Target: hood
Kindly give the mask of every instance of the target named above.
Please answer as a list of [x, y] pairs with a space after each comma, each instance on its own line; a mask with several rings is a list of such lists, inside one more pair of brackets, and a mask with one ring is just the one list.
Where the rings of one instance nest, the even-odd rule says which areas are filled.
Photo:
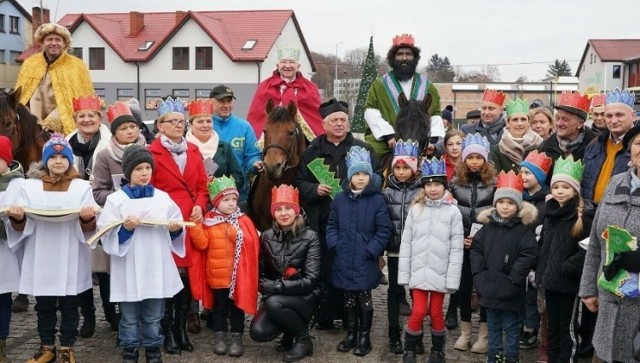
[[[516, 220], [521, 221], [525, 225], [532, 225], [536, 220], [538, 215], [538, 211], [536, 207], [531, 204], [527, 202], [522, 202], [521, 208], [516, 218], [512, 218], [513, 221], [516, 222]], [[495, 207], [484, 210], [478, 214], [477, 219], [480, 223], [485, 224], [489, 223], [492, 212], [496, 210]], [[508, 223], [512, 225], [516, 223], [514, 223]]]

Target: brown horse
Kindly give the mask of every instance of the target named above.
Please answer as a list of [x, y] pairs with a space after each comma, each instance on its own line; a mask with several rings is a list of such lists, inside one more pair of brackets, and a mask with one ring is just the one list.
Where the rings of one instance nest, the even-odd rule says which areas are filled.
[[37, 117], [31, 114], [26, 106], [19, 103], [21, 88], [19, 88], [10, 93], [0, 92], [0, 134], [8, 137], [12, 143], [13, 158], [21, 164], [26, 172], [32, 162], [40, 161], [42, 156], [42, 149], [49, 137], [48, 132], [44, 131], [38, 123]]
[[264, 172], [260, 173], [253, 182], [249, 198], [250, 208], [250, 214], [258, 230], [263, 231], [272, 227], [272, 219], [270, 214], [271, 196], [271, 188], [283, 184], [291, 184], [296, 174], [298, 165], [302, 154], [306, 147], [306, 140], [299, 124], [296, 120], [297, 114], [297, 106], [291, 101], [287, 107], [281, 106], [274, 107], [273, 101], [269, 100], [266, 107], [268, 118], [264, 130], [264, 147], [262, 155], [264, 166]]

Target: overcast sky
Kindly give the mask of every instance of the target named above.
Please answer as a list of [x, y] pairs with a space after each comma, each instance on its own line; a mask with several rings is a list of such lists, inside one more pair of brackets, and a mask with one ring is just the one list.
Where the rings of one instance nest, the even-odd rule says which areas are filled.
[[343, 57], [345, 50], [368, 46], [369, 36], [374, 35], [374, 46], [377, 53], [385, 55], [395, 34], [410, 33], [415, 36], [417, 45], [422, 49], [421, 68], [433, 53], [448, 57], [453, 65], [463, 65], [466, 71], [477, 69], [484, 64], [497, 65], [502, 81], [512, 81], [522, 74], [533, 80], [544, 78], [548, 63], [557, 58], [568, 60], [574, 73], [588, 39], [619, 39], [640, 37], [640, 23], [636, 20], [640, 10], [640, 1], [596, 0], [442, 0], [438, 1], [428, 0], [315, 0], [237, 0], [233, 1], [189, 0], [170, 1], [162, 0], [106, 0], [18, 0], [28, 11], [41, 3], [51, 10], [52, 18], [58, 19], [68, 13], [127, 12], [133, 10], [142, 12], [188, 10], [281, 9], [293, 9], [299, 22], [308, 45], [312, 51], [335, 54], [338, 42], [338, 56]]

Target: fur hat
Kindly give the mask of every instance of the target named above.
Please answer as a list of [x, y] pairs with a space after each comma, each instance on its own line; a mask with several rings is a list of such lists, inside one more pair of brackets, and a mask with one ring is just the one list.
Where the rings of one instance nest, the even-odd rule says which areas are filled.
[[7, 164], [11, 164], [12, 160], [13, 162], [12, 145], [11, 140], [7, 137], [3, 135], [0, 135], [0, 159], [4, 160]]
[[34, 35], [34, 39], [36, 43], [43, 44], [44, 38], [48, 35], [54, 33], [62, 37], [65, 43], [65, 51], [71, 44], [71, 35], [69, 31], [64, 27], [58, 24], [54, 23], [46, 23], [39, 26]]
[[373, 173], [369, 151], [363, 147], [357, 146], [352, 146], [350, 150], [346, 156], [346, 165], [348, 169], [347, 173], [347, 177], [350, 182], [353, 175], [359, 172], [363, 172], [371, 176]]
[[132, 171], [136, 168], [135, 167], [142, 163], [149, 163], [154, 170], [155, 166], [154, 160], [151, 153], [144, 146], [133, 144], [125, 148], [122, 158], [122, 162], [124, 177], [128, 180], [130, 180]]
[[74, 158], [73, 152], [70, 145], [63, 135], [58, 133], [54, 133], [46, 143], [43, 147], [42, 156], [42, 162], [44, 167], [47, 168], [47, 164], [49, 159], [55, 154], [60, 154], [67, 158], [71, 166], [73, 162]]
[[507, 173], [503, 171], [498, 176], [496, 189], [493, 200], [493, 206], [495, 207], [498, 201], [505, 198], [513, 201], [517, 206], [518, 210], [521, 210], [523, 199], [523, 182], [520, 174], [515, 174], [512, 170]]

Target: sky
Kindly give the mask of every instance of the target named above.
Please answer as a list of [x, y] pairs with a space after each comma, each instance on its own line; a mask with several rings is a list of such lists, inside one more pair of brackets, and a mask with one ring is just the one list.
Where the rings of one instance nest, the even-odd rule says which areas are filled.
[[385, 56], [396, 34], [407, 33], [414, 35], [417, 45], [422, 51], [421, 69], [432, 55], [437, 52], [441, 57], [447, 56], [453, 65], [458, 65], [465, 71], [477, 70], [484, 65], [496, 65], [499, 71], [501, 81], [515, 81], [521, 74], [534, 81], [544, 78], [549, 63], [556, 59], [567, 59], [574, 74], [588, 39], [619, 39], [640, 37], [640, 28], [636, 19], [640, 11], [640, 1], [636, 0], [535, 0], [531, 1], [515, 0], [389, 0], [385, 1], [375, 0], [240, 0], [230, 1], [208, 0], [182, 0], [178, 1], [156, 0], [110, 0], [106, 1], [88, 0], [17, 0], [29, 13], [32, 7], [42, 5], [50, 9], [52, 18], [57, 20], [67, 13], [90, 13], [138, 11], [143, 12], [189, 10], [293, 9], [310, 50], [321, 53], [336, 54], [342, 59], [346, 50], [368, 46], [370, 36], [374, 37], [375, 53]]

